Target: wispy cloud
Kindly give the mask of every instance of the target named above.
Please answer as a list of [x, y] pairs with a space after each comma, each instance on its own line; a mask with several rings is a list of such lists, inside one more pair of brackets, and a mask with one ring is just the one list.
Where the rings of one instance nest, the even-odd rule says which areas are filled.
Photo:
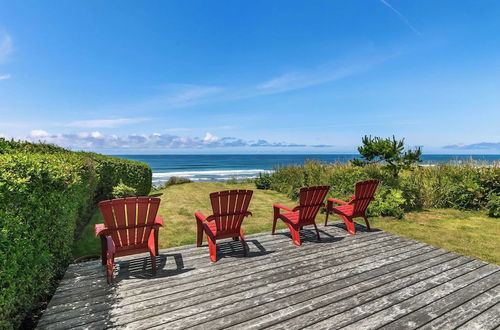
[[164, 93], [161, 95], [150, 100], [151, 103], [156, 103], [167, 108], [177, 108], [195, 105], [204, 102], [220, 95], [224, 92], [225, 88], [218, 86], [208, 86], [189, 84], [168, 84], [164, 89]]
[[0, 80], [6, 80], [11, 78], [11, 75], [9, 74], [0, 74]]
[[93, 128], [113, 128], [121, 126], [126, 125], [136, 124], [142, 122], [150, 120], [146, 118], [119, 118], [117, 119], [98, 119], [88, 120], [74, 121], [64, 125], [70, 127]]
[[402, 21], [415, 33], [419, 36], [422, 36], [422, 33], [415, 28], [404, 15], [403, 15], [389, 3], [385, 0], [379, 0], [381, 3], [393, 11], [399, 18]]
[[379, 64], [399, 54], [395, 54], [385, 55], [381, 56], [369, 53], [363, 53], [356, 56], [352, 55], [347, 59], [342, 59], [328, 62], [316, 67], [305, 69], [298, 69], [290, 72], [286, 72], [266, 80], [241, 86], [207, 86], [188, 84], [170, 84], [165, 87], [162, 95], [151, 98], [147, 103], [143, 104], [149, 107], [155, 106], [165, 108], [163, 109], [185, 107], [203, 104], [236, 100], [251, 98], [261, 96], [283, 93], [289, 91], [306, 88], [332, 82], [367, 71]]
[[13, 50], [12, 38], [11, 37], [8, 33], [4, 31], [0, 31], [0, 63], [4, 63], [12, 52]]
[[448, 145], [443, 147], [444, 149], [461, 150], [499, 150], [500, 152], [500, 142], [480, 142], [482, 143], [466, 144], [460, 144]]
[[256, 147], [267, 147], [271, 148], [276, 147], [284, 148], [293, 147], [306, 147], [306, 145], [293, 143], [281, 142], [270, 142], [263, 139], [255, 140], [246, 140], [234, 137], [218, 137], [208, 132], [202, 137], [191, 137], [157, 133], [151, 134], [132, 134], [123, 136], [104, 134], [98, 131], [71, 133], [52, 134], [44, 130], [37, 129], [30, 132], [30, 134], [21, 139], [36, 142], [41, 141], [58, 145], [66, 148], [94, 150], [99, 149], [195, 149], [218, 148], [245, 147], [253, 148]]

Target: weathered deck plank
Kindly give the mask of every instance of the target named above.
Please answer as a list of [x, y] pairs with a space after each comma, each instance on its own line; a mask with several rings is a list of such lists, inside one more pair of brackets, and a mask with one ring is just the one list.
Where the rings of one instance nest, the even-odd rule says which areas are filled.
[[500, 267], [408, 239], [379, 231], [367, 232], [360, 226], [357, 236], [347, 235], [343, 225], [334, 224], [322, 229], [322, 242], [316, 242], [314, 231], [304, 231], [304, 244], [300, 247], [294, 246], [285, 230], [274, 236], [268, 233], [248, 235], [249, 257], [242, 257], [241, 243], [229, 241], [219, 245], [220, 260], [216, 263], [210, 263], [206, 246], [199, 248], [188, 246], [162, 250], [158, 258], [159, 270], [155, 278], [150, 275], [149, 257], [145, 255], [119, 258], [114, 286], [107, 286], [102, 266], [99, 262], [71, 265], [38, 325], [42, 329], [94, 328], [98, 329], [116, 327], [133, 329], [160, 328], [260, 329], [265, 327], [293, 329], [304, 328], [411, 328], [422, 327], [431, 329], [462, 326], [472, 328], [482, 325], [493, 328], [499, 325], [498, 314], [500, 299]]

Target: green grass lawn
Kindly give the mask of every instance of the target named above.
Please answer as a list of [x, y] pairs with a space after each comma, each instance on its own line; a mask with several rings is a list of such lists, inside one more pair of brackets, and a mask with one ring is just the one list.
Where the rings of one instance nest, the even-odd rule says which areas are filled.
[[[430, 210], [408, 213], [403, 220], [391, 218], [369, 218], [372, 227], [434, 245], [439, 247], [500, 265], [500, 220], [487, 217], [484, 212], [448, 210]], [[160, 230], [160, 248], [164, 248], [195, 243], [196, 237], [196, 223], [193, 215], [195, 211], [200, 211], [207, 215], [211, 214], [210, 200], [208, 196], [210, 192], [232, 189], [254, 189], [254, 194], [249, 209], [254, 214], [243, 221], [243, 228], [246, 235], [254, 233], [271, 231], [272, 226], [273, 204], [278, 203], [287, 206], [295, 206], [296, 202], [279, 193], [268, 190], [257, 190], [252, 183], [237, 184], [221, 183], [188, 183], [190, 184], [175, 185], [151, 194], [163, 199], [158, 213], [164, 220], [164, 228]], [[73, 253], [75, 257], [100, 253], [99, 240], [94, 236], [93, 227], [95, 223], [103, 223], [98, 210], [91, 221], [85, 228], [81, 235], [80, 239], [76, 241]], [[324, 214], [319, 214], [317, 223], [321, 224], [324, 219]], [[285, 228], [283, 224], [279, 222], [279, 228]], [[361, 219], [360, 224], [365, 224]]]

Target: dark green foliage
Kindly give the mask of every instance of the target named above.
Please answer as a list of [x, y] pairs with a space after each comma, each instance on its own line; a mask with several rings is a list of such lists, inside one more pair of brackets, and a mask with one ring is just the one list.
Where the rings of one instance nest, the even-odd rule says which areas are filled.
[[255, 181], [254, 181], [257, 188], [258, 189], [260, 189], [267, 190], [271, 188], [271, 175], [267, 173], [266, 172], [263, 176], [262, 173], [259, 173], [259, 177], [255, 178]]
[[46, 153], [50, 154], [55, 153], [69, 153], [70, 151], [52, 144], [42, 143], [34, 143], [23, 141], [6, 140], [5, 138], [0, 138], [0, 154], [12, 153], [15, 152], [38, 153]]
[[99, 177], [99, 184], [97, 188], [96, 200], [102, 200], [112, 198], [112, 189], [121, 182], [137, 190], [137, 195], [142, 196], [148, 195], [152, 187], [152, 173], [151, 169], [146, 163], [125, 159], [103, 155], [95, 153], [83, 152], [77, 153], [83, 157], [88, 158], [96, 162], [96, 171]]
[[393, 177], [397, 178], [401, 169], [408, 169], [413, 165], [421, 161], [420, 157], [422, 153], [420, 146], [413, 150], [405, 150], [404, 145], [404, 139], [396, 140], [395, 136], [385, 139], [378, 137], [364, 136], [362, 139], [363, 146], [358, 147], [358, 150], [363, 159], [355, 159], [351, 160], [352, 164], [356, 166], [364, 166], [368, 164], [384, 163], [386, 168], [392, 173]]
[[174, 185], [182, 184], [186, 183], [190, 183], [191, 181], [189, 178], [172, 176], [174, 177], [170, 177], [164, 184], [164, 187], [166, 187]]
[[497, 196], [500, 188], [500, 169], [498, 165], [486, 167], [472, 162], [459, 165], [445, 164], [435, 164], [435, 166], [417, 166], [411, 169], [403, 169], [396, 178], [380, 164], [367, 164], [362, 167], [345, 164], [328, 164], [312, 161], [300, 166], [277, 167], [275, 172], [269, 176], [271, 189], [284, 193], [292, 199], [298, 199], [300, 187], [314, 185], [331, 185], [329, 196], [337, 199], [348, 200], [353, 193], [354, 185], [357, 181], [369, 179], [378, 179], [380, 183], [374, 201], [367, 210], [371, 216], [388, 215], [395, 216], [399, 218], [407, 211], [419, 210], [423, 208], [452, 208], [464, 210], [484, 209], [492, 196]]
[[498, 195], [491, 195], [489, 201], [487, 205], [488, 210], [488, 214], [490, 217], [499, 218], [500, 218], [500, 196]]
[[113, 198], [120, 198], [133, 197], [137, 196], [137, 190], [133, 188], [126, 185], [122, 182], [120, 182], [117, 186], [113, 187], [112, 194]]
[[0, 140], [0, 328], [17, 328], [25, 318], [37, 309], [53, 288], [55, 280], [63, 274], [71, 258], [71, 250], [75, 233], [88, 221], [95, 207], [95, 202], [104, 197], [110, 197], [112, 190], [121, 180], [142, 194], [147, 195], [151, 186], [151, 171], [146, 164], [90, 153], [74, 153], [52, 145]]

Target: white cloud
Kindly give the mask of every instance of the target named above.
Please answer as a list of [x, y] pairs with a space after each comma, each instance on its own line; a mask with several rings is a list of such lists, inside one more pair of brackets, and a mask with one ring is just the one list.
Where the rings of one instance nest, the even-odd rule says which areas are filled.
[[0, 31], [0, 63], [4, 63], [7, 59], [10, 54], [13, 50], [12, 39], [9, 34], [3, 31]]
[[385, 0], [380, 0], [381, 3], [393, 11], [400, 19], [402, 21], [414, 32], [419, 36], [422, 36], [422, 33], [415, 28], [404, 15], [403, 15], [390, 4]]
[[220, 138], [208, 132], [207, 132], [203, 138], [197, 137], [178, 136], [174, 135], [157, 133], [149, 134], [134, 134], [122, 136], [104, 134], [98, 131], [89, 132], [67, 133], [52, 134], [43, 130], [34, 130], [26, 137], [20, 139], [35, 142], [40, 142], [52, 143], [66, 148], [91, 150], [108, 149], [191, 149], [214, 148], [239, 147], [303, 147], [307, 146], [293, 143], [279, 142], [271, 142], [261, 139], [256, 141], [252, 141], [231, 137], [224, 137]]
[[9, 74], [0, 74], [0, 80], [6, 80], [11, 78], [11, 75]]
[[42, 130], [32, 130], [29, 135], [31, 137], [35, 138], [39, 138], [48, 137], [49, 135], [50, 134], [46, 131]]
[[120, 126], [134, 124], [150, 120], [146, 118], [119, 118], [117, 119], [98, 119], [90, 120], [74, 121], [67, 124], [66, 126], [70, 127], [93, 128], [112, 128]]
[[214, 143], [220, 140], [219, 139], [219, 138], [215, 136], [208, 132], [207, 132], [204, 138], [203, 137], [203, 142], [207, 144]]

